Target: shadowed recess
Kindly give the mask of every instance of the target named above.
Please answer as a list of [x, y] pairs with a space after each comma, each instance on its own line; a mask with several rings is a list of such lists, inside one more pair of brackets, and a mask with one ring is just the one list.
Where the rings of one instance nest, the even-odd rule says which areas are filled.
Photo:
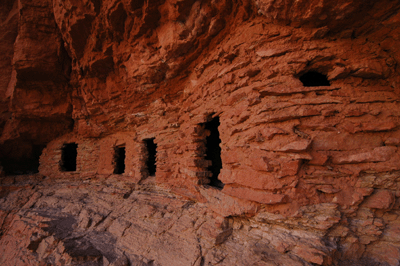
[[219, 117], [215, 117], [210, 121], [205, 124], [205, 129], [210, 131], [210, 135], [206, 139], [206, 160], [211, 161], [211, 166], [208, 167], [208, 169], [212, 174], [209, 185], [218, 188], [222, 189], [224, 185], [218, 178], [219, 173], [222, 168], [221, 154], [221, 150], [220, 146], [221, 140], [220, 140], [218, 127], [220, 124]]
[[[6, 175], [15, 175], [34, 174], [39, 172], [39, 163], [40, 157], [45, 146], [46, 145], [25, 145], [26, 150], [22, 150], [24, 155], [19, 158], [16, 158], [12, 156], [4, 156], [4, 154], [0, 154], [4, 157], [0, 161], [0, 166], [2, 166]], [[15, 150], [19, 147], [13, 146]], [[2, 152], [0, 147], [0, 153]]]
[[67, 143], [62, 147], [61, 164], [60, 162], [61, 171], [76, 171], [77, 148], [79, 146], [75, 143]]
[[330, 83], [326, 75], [319, 73], [315, 71], [311, 71], [304, 74], [299, 78], [300, 80], [303, 84], [303, 86], [307, 87], [324, 86], [330, 86]]
[[154, 142], [154, 138], [150, 138], [152, 139], [146, 139], [144, 140], [146, 145], [147, 151], [147, 156], [146, 165], [148, 170], [149, 176], [154, 176], [156, 172], [156, 160], [157, 146]]
[[123, 174], [125, 171], [125, 160], [126, 154], [125, 147], [115, 147], [114, 150], [115, 150], [114, 157], [114, 174]]

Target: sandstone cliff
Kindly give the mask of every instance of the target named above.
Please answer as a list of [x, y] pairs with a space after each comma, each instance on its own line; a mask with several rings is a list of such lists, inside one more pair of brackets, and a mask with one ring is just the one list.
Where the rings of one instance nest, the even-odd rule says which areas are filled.
[[114, 0], [58, 1], [6, 0], [1, 4], [0, 19], [0, 70], [0, 162], [6, 175], [39, 172], [35, 175], [6, 176], [1, 179], [0, 202], [0, 251], [2, 264], [119, 265], [398, 265], [400, 261], [399, 209], [400, 185], [400, 108], [399, 104], [400, 76], [400, 2], [392, 0], [374, 1], [341, 0], [337, 1], [279, 1], [275, 0], [213, 1], [171, 0], [149, 1]]

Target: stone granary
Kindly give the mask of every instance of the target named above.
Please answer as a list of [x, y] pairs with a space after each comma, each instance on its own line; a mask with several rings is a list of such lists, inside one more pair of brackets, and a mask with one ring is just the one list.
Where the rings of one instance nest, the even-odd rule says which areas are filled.
[[36, 0], [5, 0], [0, 6], [0, 70], [0, 161], [3, 175], [0, 179], [0, 265], [13, 265], [260, 265], [399, 265], [400, 261], [400, 67], [400, 2], [393, 0], [284, 1], [270, 0], [229, 1], [187, 0], [134, 1], [130, 0]]

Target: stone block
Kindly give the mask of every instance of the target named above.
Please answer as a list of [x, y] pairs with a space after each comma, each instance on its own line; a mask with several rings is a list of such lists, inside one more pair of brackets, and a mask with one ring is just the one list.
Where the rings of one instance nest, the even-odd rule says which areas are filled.
[[324, 256], [326, 256], [327, 255], [323, 252], [319, 250], [309, 246], [296, 246], [292, 251], [293, 253], [307, 261], [307, 262], [315, 264], [322, 265], [324, 261]]
[[371, 257], [375, 259], [377, 259], [384, 265], [394, 266], [399, 265], [400, 257], [400, 249], [396, 244], [388, 242], [382, 241], [377, 241], [376, 243], [372, 243], [371, 245], [366, 248], [367, 256], [367, 257]]
[[221, 159], [223, 163], [228, 164], [232, 164], [241, 162], [243, 160], [244, 156], [240, 151], [235, 150], [232, 150], [228, 151], [222, 151], [221, 154]]
[[230, 216], [248, 215], [252, 216], [257, 212], [260, 206], [258, 203], [252, 202], [248, 200], [237, 198], [226, 194], [215, 188], [210, 187], [208, 188], [200, 188], [199, 190], [202, 196], [207, 199], [207, 207], [219, 214], [225, 217]]
[[395, 138], [391, 137], [393, 138], [389, 138], [385, 141], [385, 145], [388, 146], [400, 146], [400, 138]]
[[312, 144], [312, 149], [317, 151], [328, 150], [338, 150], [343, 151], [356, 150], [362, 148], [366, 149], [371, 148], [382, 146], [382, 138], [377, 135], [353, 134], [342, 133], [336, 132], [330, 132], [328, 133], [322, 132], [314, 137]]
[[388, 190], [377, 190], [377, 191], [366, 199], [363, 205], [364, 207], [378, 209], [389, 209], [392, 205], [394, 201], [395, 198], [393, 192]]
[[287, 196], [283, 194], [278, 194], [270, 193], [265, 191], [252, 189], [250, 188], [233, 186], [231, 185], [225, 185], [222, 191], [223, 192], [232, 196], [239, 198], [257, 202], [264, 204], [276, 204], [283, 203], [287, 202]]
[[360, 77], [366, 79], [382, 78], [387, 77], [389, 69], [388, 68], [385, 63], [377, 60], [372, 61], [363, 60], [352, 66], [353, 73], [352, 74], [353, 76]]
[[394, 154], [397, 150], [397, 148], [392, 146], [382, 146], [369, 151], [357, 153], [355, 154], [339, 154], [332, 159], [333, 163], [338, 164], [364, 163], [369, 162], [382, 162], [390, 160]]
[[262, 157], [256, 154], [251, 154], [249, 158], [245, 160], [245, 163], [251, 167], [253, 169], [259, 171], [269, 172], [273, 170], [273, 167], [268, 163], [269, 161], [270, 160], [266, 157]]
[[279, 56], [283, 55], [291, 51], [291, 49], [287, 48], [273, 48], [265, 50], [260, 50], [255, 53], [262, 58], [276, 57]]
[[252, 188], [259, 189], [265, 189], [270, 190], [279, 189], [283, 187], [283, 186], [279, 180], [276, 173], [261, 172], [250, 169], [238, 168], [233, 170], [227, 169], [221, 169], [221, 174], [220, 172], [219, 179], [225, 184], [233, 184], [233, 183]]
[[383, 232], [382, 236], [382, 240], [390, 242], [400, 242], [400, 221], [396, 219], [397, 220], [391, 221], [387, 224], [385, 229]]
[[122, 219], [118, 218], [115, 220], [114, 220], [108, 229], [109, 232], [118, 237], [120, 237], [122, 236], [124, 231], [129, 227], [131, 223]]
[[372, 131], [388, 131], [393, 129], [397, 127], [397, 125], [395, 122], [391, 121], [383, 121], [379, 120], [379, 121], [372, 120], [361, 124], [361, 125], [357, 131], [361, 131], [365, 132]]
[[277, 149], [277, 151], [288, 152], [299, 152], [306, 151], [309, 147], [311, 143], [311, 141], [309, 140], [299, 140], [290, 143], [282, 147]]
[[320, 151], [313, 151], [311, 152], [312, 160], [309, 161], [309, 164], [314, 165], [324, 165], [327, 161], [328, 160], [328, 156], [326, 152]]
[[292, 176], [296, 175], [298, 172], [300, 168], [301, 164], [301, 160], [290, 160], [286, 161], [282, 161], [280, 165], [279, 177]]

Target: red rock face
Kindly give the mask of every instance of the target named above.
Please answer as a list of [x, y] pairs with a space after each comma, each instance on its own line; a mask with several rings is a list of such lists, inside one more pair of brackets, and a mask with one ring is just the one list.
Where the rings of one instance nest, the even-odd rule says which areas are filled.
[[[6, 3], [1, 16], [5, 24], [0, 33], [6, 36], [1, 67], [5, 71], [0, 80], [1, 106], [1, 158], [4, 168], [25, 158], [31, 159], [44, 148], [40, 158], [39, 174], [56, 179], [102, 178], [113, 175], [138, 186], [154, 182], [161, 188], [195, 201], [222, 219], [237, 217], [237, 226], [220, 226], [217, 233], [206, 226], [201, 234], [211, 235], [216, 244], [222, 244], [230, 234], [251, 220], [254, 227], [263, 227], [259, 235], [269, 240], [277, 261], [283, 265], [309, 264], [327, 265], [366, 264], [369, 260], [396, 266], [400, 259], [399, 247], [400, 239], [396, 236], [400, 172], [399, 67], [399, 1], [360, 2], [345, 0], [328, 3], [321, 1], [133, 1], [25, 1]], [[270, 224], [289, 233], [294, 228], [299, 230], [297, 238], [282, 232], [280, 238], [264, 228]], [[305, 244], [299, 240], [301, 233], [320, 244]], [[296, 261], [284, 262], [287, 252], [296, 257]], [[218, 117], [219, 126], [211, 126], [207, 123]], [[251, 252], [262, 253], [263, 248], [252, 246]], [[75, 147], [70, 155], [65, 148], [68, 143]], [[209, 168], [219, 164], [213, 156], [220, 158], [221, 169]], [[115, 165], [122, 165], [124, 170], [119, 175]], [[124, 157], [114, 151], [124, 149]], [[156, 159], [155, 166], [150, 160], [154, 155]], [[67, 164], [75, 165], [69, 171]]]
[[[2, 151], [0, 156], [5, 168], [16, 168], [15, 164], [23, 165], [27, 163], [34, 157], [36, 147], [41, 147], [54, 138], [70, 130], [72, 124], [71, 115], [72, 108], [70, 98], [69, 85], [70, 59], [63, 47], [59, 32], [55, 23], [50, 1], [7, 1], [6, 7], [2, 21], [4, 25], [4, 45], [8, 45], [2, 51], [4, 55], [1, 60], [3, 68], [0, 88], [1, 96], [1, 126], [2, 134], [0, 140], [0, 146]], [[21, 172], [28, 170], [21, 166]]]

